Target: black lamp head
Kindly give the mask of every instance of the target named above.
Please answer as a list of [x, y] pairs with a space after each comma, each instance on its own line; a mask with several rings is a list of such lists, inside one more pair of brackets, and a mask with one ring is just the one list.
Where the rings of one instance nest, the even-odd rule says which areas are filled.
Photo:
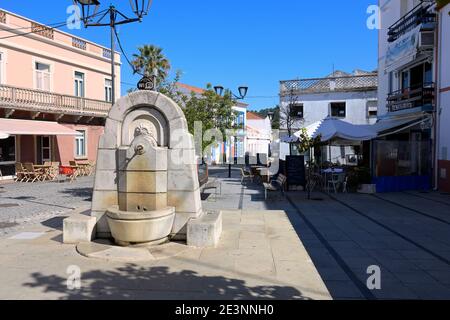
[[214, 86], [214, 90], [217, 95], [221, 96], [223, 95], [224, 87], [222, 86]]
[[248, 87], [246, 86], [240, 86], [238, 89], [240, 97], [243, 99], [246, 97], [248, 91]]

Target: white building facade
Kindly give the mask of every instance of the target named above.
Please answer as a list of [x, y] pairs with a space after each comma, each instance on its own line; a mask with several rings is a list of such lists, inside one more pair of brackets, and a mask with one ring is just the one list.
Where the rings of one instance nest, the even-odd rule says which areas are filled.
[[[280, 98], [281, 137], [289, 135], [287, 131], [287, 122], [291, 122], [292, 126], [291, 135], [301, 129], [330, 117], [337, 118], [352, 124], [367, 125], [375, 123], [377, 119], [377, 74], [373, 72], [368, 72], [357, 70], [351, 74], [340, 71], [335, 72], [326, 77], [322, 78], [281, 81]], [[323, 160], [345, 164], [349, 155], [354, 153], [351, 147], [332, 146], [325, 153], [327, 157]], [[289, 150], [289, 144], [281, 143], [281, 159], [287, 154], [295, 152], [295, 150]]]
[[272, 139], [272, 133], [271, 122], [268, 116], [264, 118], [255, 113], [251, 112], [247, 112], [246, 137], [246, 153], [250, 156], [255, 157], [259, 154], [269, 155], [271, 139]]
[[388, 124], [386, 132], [381, 132], [380, 137], [373, 141], [372, 155], [373, 159], [372, 168], [375, 183], [379, 192], [398, 191], [414, 189], [430, 189], [436, 181], [435, 175], [436, 161], [436, 125], [435, 111], [436, 107], [436, 73], [437, 69], [436, 54], [436, 26], [437, 18], [435, 1], [403, 0], [379, 0], [381, 27], [379, 31], [379, 51], [378, 72], [379, 76], [378, 99], [378, 112], [379, 122]]

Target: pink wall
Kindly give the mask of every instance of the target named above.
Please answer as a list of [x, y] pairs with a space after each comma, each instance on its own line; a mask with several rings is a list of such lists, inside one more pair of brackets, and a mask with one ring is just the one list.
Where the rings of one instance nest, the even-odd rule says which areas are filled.
[[[85, 78], [86, 98], [105, 100], [104, 88], [105, 78], [111, 79], [110, 60], [103, 57], [103, 47], [87, 41], [86, 50], [79, 49], [72, 46], [72, 35], [61, 32], [55, 30], [54, 39], [49, 39], [38, 34], [34, 34], [6, 39], [0, 39], [0, 50], [3, 54], [5, 62], [4, 69], [4, 84], [12, 86], [36, 89], [34, 78], [34, 69], [35, 61], [50, 64], [51, 68], [51, 91], [62, 94], [74, 95], [74, 71], [84, 72]], [[31, 22], [8, 12], [5, 24], [0, 24], [0, 29], [7, 28], [30, 27]], [[117, 63], [116, 68], [116, 77], [117, 95], [120, 96], [120, 55], [116, 54]], [[12, 31], [2, 30], [2, 37], [6, 36], [15, 35]]]
[[72, 160], [87, 160], [96, 162], [98, 144], [100, 136], [104, 133], [104, 126], [71, 125], [73, 124], [62, 124], [70, 129], [77, 130], [86, 130], [87, 146], [87, 157], [85, 158], [75, 159], [75, 137], [71, 136], [57, 136], [55, 141], [57, 141], [55, 150], [56, 154], [56, 159], [62, 163], [60, 164], [66, 165]]

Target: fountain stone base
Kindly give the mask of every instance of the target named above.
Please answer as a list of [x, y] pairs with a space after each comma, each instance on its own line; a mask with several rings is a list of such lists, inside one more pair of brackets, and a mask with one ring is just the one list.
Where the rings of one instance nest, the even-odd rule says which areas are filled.
[[110, 228], [112, 236], [117, 244], [121, 246], [125, 246], [144, 243], [159, 244], [167, 241], [172, 229], [175, 216], [175, 208], [171, 207], [161, 210], [146, 212], [137, 212], [123, 211], [119, 210], [118, 206], [110, 208], [106, 212], [108, 224]]

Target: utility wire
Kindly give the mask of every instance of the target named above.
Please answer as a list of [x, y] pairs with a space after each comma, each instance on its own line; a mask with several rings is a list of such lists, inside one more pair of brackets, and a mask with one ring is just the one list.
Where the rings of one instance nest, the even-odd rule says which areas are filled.
[[[30, 29], [34, 27], [30, 26], [29, 27], [25, 27], [11, 28], [7, 28], [0, 30], [0, 32], [22, 30]], [[59, 22], [47, 24], [37, 23], [40, 25], [47, 27], [51, 27], [57, 25], [63, 24], [67, 21], [63, 21]]]
[[139, 72], [131, 62], [122, 46], [119, 35], [118, 34], [116, 29], [114, 27], [114, 31], [119, 47], [121, 52], [132, 69], [134, 73], [136, 73], [142, 76], [144, 76], [143, 74]]
[[0, 40], [12, 38], [16, 37], [23, 36], [35, 33], [41, 32], [48, 29], [52, 29], [53, 30], [63, 26], [67, 25], [67, 21], [63, 23], [52, 27], [43, 26], [29, 32], [18, 34], [2, 37], [1, 36]]

